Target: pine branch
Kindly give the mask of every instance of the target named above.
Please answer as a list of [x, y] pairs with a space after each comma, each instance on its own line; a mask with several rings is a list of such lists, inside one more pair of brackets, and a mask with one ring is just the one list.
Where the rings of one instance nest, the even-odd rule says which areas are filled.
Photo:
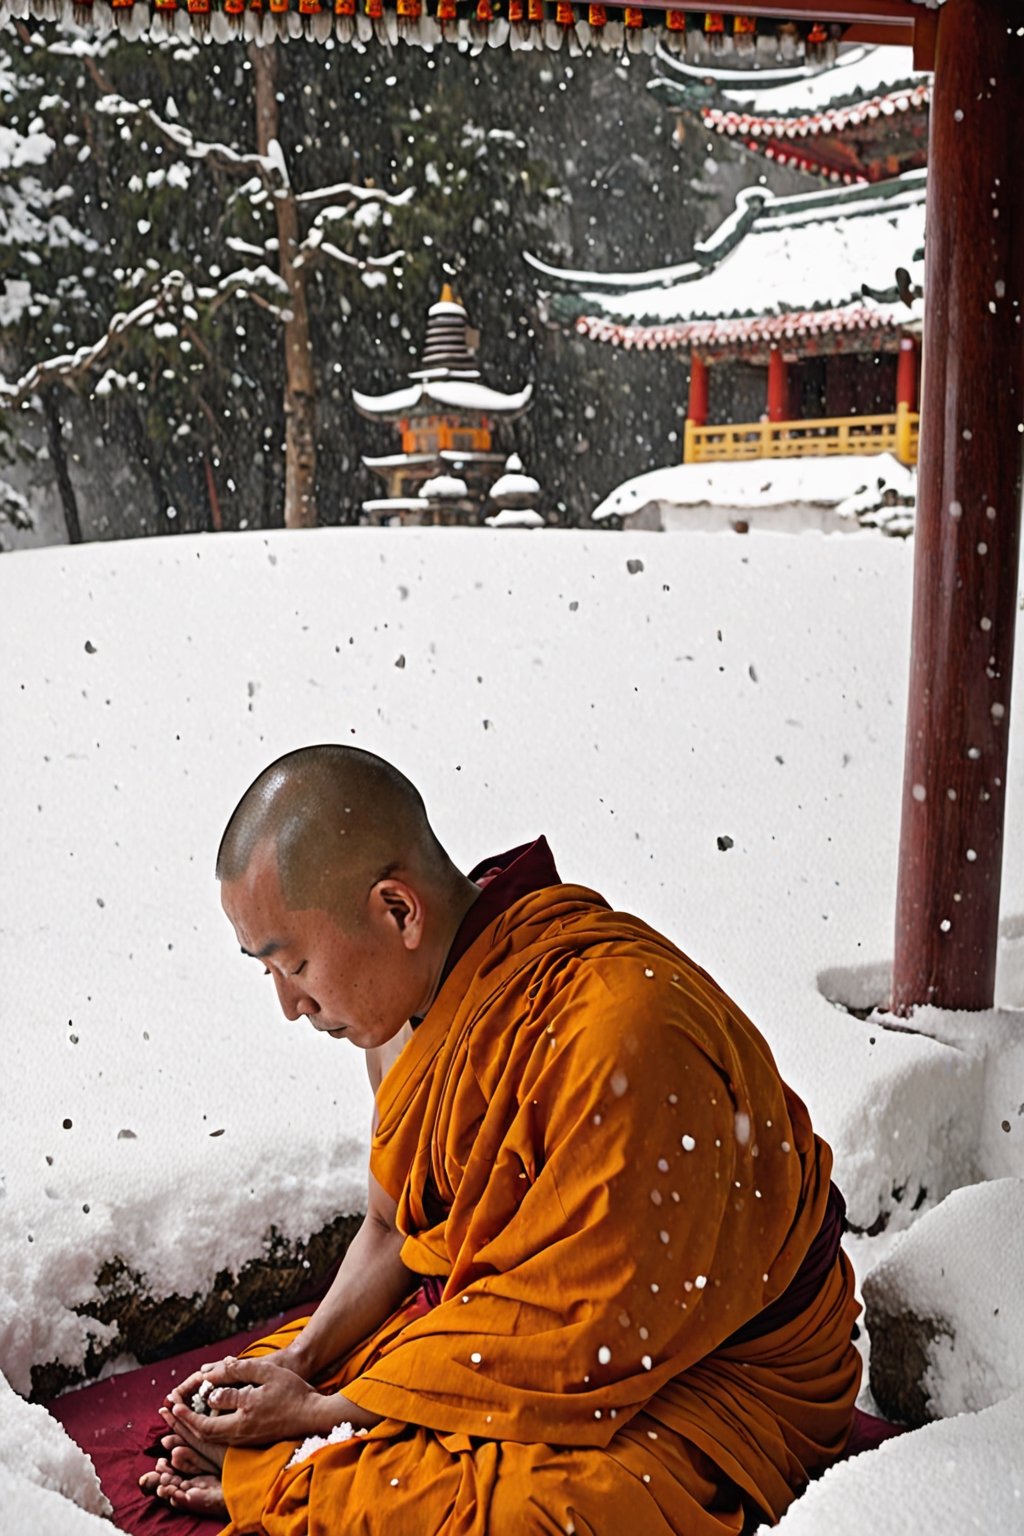
[[314, 227], [300, 244], [294, 263], [294, 267], [322, 265], [322, 258], [327, 258], [342, 266], [362, 272], [370, 270], [389, 270], [404, 260], [406, 254], [403, 248], [381, 257], [354, 257], [323, 238], [323, 230]]
[[156, 291], [130, 311], [114, 314], [103, 335], [94, 343], [36, 364], [18, 380], [10, 383], [0, 377], [0, 406], [10, 408], [22, 404], [46, 386], [58, 382], [70, 387], [117, 348], [130, 333], [152, 322], [155, 317], [166, 309], [173, 296], [180, 294], [185, 284], [183, 275], [176, 271], [165, 275]]
[[406, 206], [414, 198], [414, 191], [411, 187], [398, 194], [388, 193], [378, 188], [357, 185], [349, 183], [338, 183], [295, 195], [295, 201], [300, 204], [323, 200], [329, 198], [350, 198], [355, 204], [382, 203], [392, 207]]
[[276, 192], [286, 190], [289, 184], [286, 165], [279, 145], [271, 145], [269, 154], [240, 153], [222, 142], [209, 142], [197, 139], [184, 124], [169, 122], [162, 118], [145, 102], [133, 102], [115, 93], [103, 95], [96, 104], [96, 111], [119, 118], [145, 120], [186, 158], [205, 162], [230, 174], [256, 176], [263, 185]]
[[187, 306], [204, 303], [210, 315], [231, 298], [246, 299], [265, 311], [276, 321], [286, 323], [291, 313], [257, 291], [259, 283], [279, 293], [285, 286], [279, 276], [265, 267], [253, 271], [242, 269], [223, 276], [214, 286], [197, 289], [177, 270], [161, 278], [154, 292], [128, 312], [120, 312], [112, 317], [105, 332], [93, 343], [36, 364], [19, 379], [9, 382], [0, 377], [0, 408], [14, 408], [30, 400], [46, 387], [58, 383], [70, 388], [131, 338], [132, 334], [151, 325], [160, 314], [176, 308], [179, 302]]

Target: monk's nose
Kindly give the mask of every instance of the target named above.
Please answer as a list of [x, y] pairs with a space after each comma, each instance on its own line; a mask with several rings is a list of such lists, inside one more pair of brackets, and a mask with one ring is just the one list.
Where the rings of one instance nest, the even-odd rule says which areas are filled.
[[318, 1003], [300, 987], [290, 984], [289, 978], [277, 978], [277, 989], [280, 1007], [288, 1020], [293, 1021], [305, 1016], [314, 1016], [320, 1012]]

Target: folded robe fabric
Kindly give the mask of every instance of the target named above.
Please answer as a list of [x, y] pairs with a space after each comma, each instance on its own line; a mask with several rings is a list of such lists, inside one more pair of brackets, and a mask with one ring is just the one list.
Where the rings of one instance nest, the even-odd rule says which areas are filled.
[[233, 1535], [328, 1536], [343, 1532], [467, 1536], [554, 1531], [720, 1536], [756, 1514], [775, 1520], [808, 1478], [842, 1453], [852, 1421], [861, 1363], [850, 1341], [856, 1311], [851, 1270], [842, 1253], [804, 1311], [753, 1339], [747, 1326], [788, 1288], [823, 1223], [832, 1161], [798, 1098], [784, 1087], [763, 1037], [710, 978], [658, 933], [582, 888], [562, 885], [527, 894], [473, 941], [381, 1086], [370, 1166], [397, 1203], [406, 1266], [443, 1284], [438, 1306], [410, 1302], [321, 1384], [384, 1418], [367, 1437], [332, 1444], [290, 1467], [294, 1444], [228, 1452], [224, 1479]]

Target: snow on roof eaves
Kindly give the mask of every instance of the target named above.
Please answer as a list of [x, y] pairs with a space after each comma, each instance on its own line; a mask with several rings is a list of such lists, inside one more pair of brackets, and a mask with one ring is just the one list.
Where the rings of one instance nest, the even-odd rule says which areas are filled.
[[592, 270], [561, 268], [548, 264], [529, 252], [522, 253], [528, 265], [566, 288], [609, 289], [620, 293], [658, 288], [671, 288], [681, 283], [699, 280], [735, 249], [749, 232], [761, 233], [795, 223], [821, 224], [852, 216], [924, 205], [926, 193], [926, 171], [912, 170], [881, 184], [824, 189], [780, 197], [760, 187], [747, 187], [738, 192], [734, 210], [710, 236], [694, 245], [694, 259], [661, 268], [629, 273], [603, 273]]
[[707, 107], [701, 110], [702, 121], [707, 128], [725, 136], [758, 139], [778, 138], [793, 139], [830, 135], [875, 119], [922, 109], [930, 103], [931, 87], [929, 82], [903, 85], [894, 90], [839, 107], [824, 109], [813, 114], [795, 114], [788, 116], [757, 116], [744, 111]]
[[579, 335], [629, 350], [668, 350], [686, 348], [705, 350], [755, 346], [804, 339], [812, 336], [842, 332], [880, 333], [919, 325], [922, 312], [919, 300], [909, 309], [902, 305], [872, 306], [856, 305], [840, 308], [788, 313], [782, 315], [698, 320], [673, 324], [621, 324], [601, 316], [580, 315], [573, 326]]
[[736, 121], [782, 123], [805, 122], [829, 118], [846, 106], [866, 108], [873, 100], [887, 99], [895, 103], [921, 91], [925, 101], [930, 93], [931, 74], [912, 69], [911, 56], [904, 47], [863, 46], [840, 55], [836, 63], [826, 68], [770, 71], [710, 71], [705, 67], [688, 65], [659, 49], [659, 60], [669, 72], [649, 82], [649, 90], [670, 104], [699, 106], [704, 123], [720, 132], [731, 131], [722, 125]]
[[534, 477], [521, 473], [508, 472], [504, 474], [497, 479], [491, 487], [489, 494], [492, 498], [497, 499], [508, 496], [538, 496], [541, 488], [538, 481]]
[[[880, 187], [863, 187], [775, 199], [764, 193], [759, 213], [720, 261], [707, 267], [693, 263], [646, 274], [564, 274], [571, 294], [555, 296], [551, 307], [565, 318], [585, 317], [589, 326], [604, 321], [629, 327], [682, 325], [700, 321], [721, 325], [727, 321], [806, 316], [816, 311], [849, 312], [846, 324], [833, 323], [829, 328], [863, 328], [868, 314], [880, 325], [892, 324], [892, 313], [911, 319], [911, 312], [865, 298], [864, 287], [882, 294], [893, 291], [896, 269], [906, 267], [915, 281], [920, 277], [924, 230], [926, 173], [910, 172]], [[689, 344], [678, 339], [655, 341], [650, 345]]]
[[380, 396], [365, 395], [353, 389], [352, 396], [356, 408], [365, 415], [373, 417], [402, 416], [412, 411], [422, 403], [437, 405], [443, 409], [502, 414], [523, 412], [532, 399], [532, 384], [527, 384], [520, 392], [507, 394], [471, 381], [437, 380], [417, 384]]

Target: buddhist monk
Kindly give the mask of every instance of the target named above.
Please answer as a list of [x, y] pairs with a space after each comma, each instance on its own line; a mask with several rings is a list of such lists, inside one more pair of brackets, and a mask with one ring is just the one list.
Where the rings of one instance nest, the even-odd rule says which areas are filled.
[[585, 887], [561, 882], [544, 839], [461, 874], [435, 838], [417, 789], [389, 763], [352, 747], [318, 746], [291, 753], [266, 769], [243, 796], [226, 829], [216, 863], [224, 909], [245, 955], [265, 967], [283, 1012], [366, 1052], [377, 1084], [366, 1219], [314, 1315], [189, 1378], [163, 1404], [165, 1458], [143, 1483], [178, 1510], [221, 1516], [229, 1536], [379, 1533], [383, 1536], [512, 1536], [555, 1532], [613, 1536], [725, 1536], [777, 1519], [806, 1482], [844, 1452], [862, 1368], [851, 1338], [857, 1311], [851, 1268], [839, 1245], [843, 1202], [830, 1182], [831, 1154], [778, 1072], [764, 1038], [715, 982], [669, 940]]

